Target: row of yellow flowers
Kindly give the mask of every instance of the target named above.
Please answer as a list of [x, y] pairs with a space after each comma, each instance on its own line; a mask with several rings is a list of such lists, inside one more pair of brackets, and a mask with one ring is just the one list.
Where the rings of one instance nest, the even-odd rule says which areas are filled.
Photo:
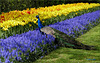
[[[90, 8], [97, 6], [100, 6], [100, 4], [98, 3], [89, 3], [91, 4], [87, 3], [75, 3], [73, 4], [66, 4], [58, 5], [54, 6], [53, 4], [53, 6], [45, 7], [46, 8], [42, 7], [35, 9], [36, 8], [31, 8], [29, 11], [29, 9], [21, 11], [16, 11], [18, 10], [11, 11], [7, 13], [3, 13], [0, 15], [2, 16], [4, 21], [1, 23], [0, 24], [0, 28], [1, 26], [4, 30], [8, 30], [9, 27], [17, 26], [18, 24], [23, 25], [27, 24], [28, 22], [32, 22], [36, 23], [37, 19], [34, 17], [39, 14], [41, 21], [43, 20], [41, 19], [45, 19], [55, 17], [58, 15], [61, 16], [62, 14], [65, 15], [69, 14], [71, 12], [80, 10], [85, 9], [89, 10], [87, 9]], [[0, 18], [1, 20], [1, 17]]]

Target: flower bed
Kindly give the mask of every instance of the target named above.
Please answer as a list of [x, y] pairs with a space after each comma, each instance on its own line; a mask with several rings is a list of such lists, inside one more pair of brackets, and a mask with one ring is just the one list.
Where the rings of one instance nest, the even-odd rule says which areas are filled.
[[[16, 20], [9, 20], [14, 23], [10, 24], [9, 21], [7, 21], [2, 24], [0, 24], [0, 26], [4, 28], [7, 29], [7, 28], [5, 28], [5, 27], [9, 27], [8, 30], [2, 30], [2, 28], [0, 28], [0, 32], [1, 34], [0, 34], [0, 38], [5, 38], [6, 37], [12, 36], [13, 34], [20, 34], [25, 32], [28, 32], [29, 30], [34, 30], [39, 27], [36, 25], [37, 23], [36, 24], [34, 22], [28, 22], [28, 24], [24, 25], [25, 23], [22, 22], [20, 23], [17, 21]], [[42, 23], [45, 26], [56, 23], [56, 22], [60, 22], [60, 21], [66, 20], [66, 19], [72, 18], [76, 16], [78, 16], [84, 14], [84, 13], [93, 12], [93, 11], [100, 10], [100, 7], [93, 7], [93, 8], [89, 8], [88, 10], [85, 9], [80, 11], [72, 12], [67, 15], [66, 17], [65, 15], [61, 15], [62, 16], [52, 17], [52, 18], [44, 20], [45, 22], [44, 23], [42, 22]], [[8, 24], [10, 25], [13, 25], [12, 27], [10, 27], [8, 26]], [[14, 26], [14, 24], [17, 24], [17, 26]], [[5, 26], [6, 24], [7, 26]], [[4, 25], [5, 27], [3, 27]], [[7, 24], [8, 23], [8, 24]]]
[[27, 22], [32, 22], [36, 23], [37, 19], [35, 17], [38, 13], [40, 16], [40, 18], [41, 20], [50, 18], [55, 17], [57, 17], [58, 14], [59, 16], [63, 15], [67, 16], [69, 13], [79, 11], [80, 9], [80, 11], [84, 9], [88, 10], [90, 8], [99, 7], [100, 5], [100, 4], [92, 3], [91, 4], [85, 3], [75, 3], [73, 4], [64, 4], [55, 6], [47, 7], [43, 8], [43, 7], [37, 9], [33, 8], [32, 7], [29, 11], [29, 9], [21, 11], [17, 11], [16, 9], [16, 11], [12, 11], [8, 13], [4, 13], [1, 15], [1, 19], [0, 23], [1, 21], [0, 26], [1, 24], [0, 28], [1, 26], [4, 30], [8, 30], [9, 27], [17, 26], [19, 23], [19, 25], [23, 25], [23, 26], [27, 24], [29, 23]]
[[[52, 41], [54, 41], [55, 37], [54, 39], [51, 35], [47, 35], [49, 37], [47, 38], [46, 39], [46, 35], [41, 35], [42, 34], [38, 31], [40, 30], [33, 30], [35, 31], [30, 31], [26, 33], [20, 34], [22, 35], [10, 36], [9, 38], [3, 39], [0, 40], [0, 55], [1, 61], [5, 61], [5, 63], [7, 63], [15, 60], [16, 59], [18, 61], [23, 61], [24, 60], [25, 62], [26, 58], [29, 59], [35, 60], [37, 58], [43, 55], [44, 57], [44, 53], [45, 54], [52, 50], [55, 46]], [[31, 55], [33, 55], [32, 58], [31, 57], [30, 59]], [[26, 57], [24, 56], [27, 55]]]
[[[49, 51], [54, 49], [56, 45], [54, 43], [55, 38], [50, 35], [46, 35], [48, 36], [47, 39], [45, 33], [44, 35], [40, 35], [42, 34], [38, 31], [40, 30], [33, 30], [35, 31], [31, 31], [18, 35], [18, 34], [15, 36], [11, 36], [5, 39], [0, 39], [0, 59], [1, 59], [0, 61], [2, 62], [4, 61], [5, 63], [10, 62], [14, 63], [12, 62], [15, 61], [13, 62], [22, 61], [26, 61], [24, 62], [28, 61], [29, 63], [28, 59], [32, 60], [36, 59], [41, 56], [44, 56], [46, 52], [50, 52]], [[96, 19], [100, 19], [100, 14], [99, 16], [100, 10], [99, 10], [91, 13], [89, 13], [79, 16], [76, 17], [68, 20], [68, 19], [64, 21], [60, 22], [50, 25], [49, 26], [61, 31], [67, 34], [68, 35], [75, 37], [78, 37], [76, 36], [80, 33], [84, 33], [83, 32], [85, 29], [87, 32], [88, 28], [90, 28], [98, 23], [100, 22], [96, 21]]]
[[99, 9], [98, 11], [97, 11], [90, 13], [84, 14], [80, 16], [78, 16], [74, 18], [68, 20], [68, 19], [61, 22], [58, 22], [52, 25], [48, 25], [51, 27], [65, 33], [70, 36], [77, 37], [82, 34], [90, 28], [91, 28], [97, 24], [98, 23], [100, 22], [96, 20], [99, 19], [100, 19], [100, 13], [99, 15], [100, 11]]

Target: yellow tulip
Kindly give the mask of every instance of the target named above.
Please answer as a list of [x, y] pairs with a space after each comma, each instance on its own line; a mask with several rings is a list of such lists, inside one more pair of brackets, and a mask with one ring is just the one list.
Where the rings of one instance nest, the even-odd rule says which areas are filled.
[[3, 24], [0, 24], [0, 27], [3, 27]]
[[3, 28], [4, 31], [8, 30], [8, 28]]
[[33, 25], [29, 24], [29, 28], [30, 27]]
[[32, 21], [36, 24], [38, 22], [36, 21]]
[[46, 21], [41, 21], [44, 23]]

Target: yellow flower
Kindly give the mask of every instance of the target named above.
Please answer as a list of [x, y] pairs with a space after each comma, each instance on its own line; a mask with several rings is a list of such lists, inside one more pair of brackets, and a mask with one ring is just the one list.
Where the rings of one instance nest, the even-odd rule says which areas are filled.
[[8, 28], [5, 28], [3, 27], [4, 32], [6, 30], [8, 30]]
[[46, 21], [41, 21], [44, 23]]
[[29, 10], [29, 8], [25, 9], [28, 10]]
[[23, 26], [26, 24], [23, 22], [18, 23]]
[[9, 28], [11, 26], [7, 25], [6, 24], [5, 28]]
[[29, 24], [29, 28], [30, 27], [33, 25]]
[[38, 22], [36, 21], [32, 21], [36, 24]]
[[0, 23], [0, 27], [3, 27], [3, 24]]

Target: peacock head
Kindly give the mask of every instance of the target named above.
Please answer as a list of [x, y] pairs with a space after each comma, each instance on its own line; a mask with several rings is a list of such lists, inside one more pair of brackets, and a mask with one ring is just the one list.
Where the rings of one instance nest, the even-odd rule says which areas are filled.
[[36, 18], [39, 18], [39, 15], [37, 15]]

